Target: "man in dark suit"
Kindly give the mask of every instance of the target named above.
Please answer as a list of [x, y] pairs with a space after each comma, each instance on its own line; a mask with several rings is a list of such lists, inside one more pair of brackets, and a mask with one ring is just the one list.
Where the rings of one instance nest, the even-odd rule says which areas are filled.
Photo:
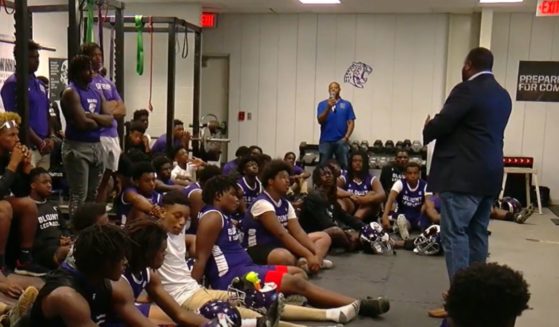
[[507, 91], [497, 83], [492, 73], [493, 55], [487, 48], [475, 48], [469, 52], [462, 69], [463, 82], [459, 84], [452, 90], [441, 111], [432, 120], [428, 116], [423, 132], [425, 144], [437, 139], [433, 155], [429, 177], [429, 191], [439, 193], [441, 201], [441, 233], [448, 273], [451, 280], [456, 272], [475, 262], [485, 262], [488, 251], [488, 236], [487, 229], [492, 205], [501, 188], [503, 173], [503, 143], [504, 133], [511, 111], [511, 99]]

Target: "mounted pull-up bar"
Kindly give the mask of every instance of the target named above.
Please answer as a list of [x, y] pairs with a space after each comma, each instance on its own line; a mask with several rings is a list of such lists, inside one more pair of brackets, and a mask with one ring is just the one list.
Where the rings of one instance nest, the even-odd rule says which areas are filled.
[[[167, 60], [168, 64], [167, 83], [167, 101], [166, 134], [167, 138], [166, 142], [167, 146], [166, 150], [167, 154], [171, 155], [173, 144], [173, 122], [175, 115], [175, 91], [176, 69], [176, 32], [194, 33], [195, 39], [194, 76], [193, 99], [193, 135], [199, 134], [200, 89], [201, 49], [201, 28], [184, 20], [176, 17], [146, 16], [141, 16], [141, 24], [149, 24], [153, 26], [150, 32], [157, 33], [168, 33], [168, 53]], [[124, 32], [138, 33], [135, 16], [124, 16], [119, 20], [114, 16], [106, 16], [103, 24], [108, 27], [112, 27], [113, 23], [118, 30], [120, 21], [122, 24], [121, 26], [122, 34], [117, 33], [116, 38], [117, 45], [120, 41], [124, 47]], [[116, 57], [115, 69], [123, 71], [123, 58]], [[193, 141], [193, 149], [196, 154], [199, 149], [198, 141]], [[94, 17], [94, 21], [98, 21], [99, 17]], [[157, 27], [152, 25], [167, 25]]]

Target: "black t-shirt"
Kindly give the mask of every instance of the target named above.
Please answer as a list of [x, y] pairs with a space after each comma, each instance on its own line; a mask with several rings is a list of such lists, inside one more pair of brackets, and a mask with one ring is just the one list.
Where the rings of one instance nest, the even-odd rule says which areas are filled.
[[385, 190], [387, 197], [392, 187], [395, 182], [403, 178], [404, 178], [404, 169], [398, 166], [393, 163], [384, 166], [381, 171], [380, 181], [384, 190]]
[[10, 153], [5, 153], [0, 156], [0, 199], [1, 199], [12, 194], [17, 197], [24, 197], [29, 195], [30, 185], [29, 176], [23, 173], [20, 166], [15, 173], [10, 171], [6, 169], [10, 161]]
[[318, 191], [313, 191], [305, 198], [299, 220], [302, 227], [307, 233], [322, 231], [331, 227], [337, 226], [343, 229], [352, 229], [359, 230], [364, 224], [362, 221], [355, 217], [346, 213], [336, 201], [331, 201], [323, 194]]
[[60, 237], [62, 235], [68, 234], [65, 223], [59, 216], [57, 208], [49, 201], [41, 202], [37, 202], [38, 214], [38, 226], [34, 243], [34, 250], [40, 250], [49, 247], [58, 246]]
[[45, 318], [42, 310], [42, 302], [51, 292], [60, 287], [69, 287], [75, 289], [88, 303], [91, 314], [91, 320], [99, 326], [106, 326], [107, 315], [111, 310], [111, 299], [112, 289], [109, 281], [105, 280], [102, 286], [96, 287], [88, 283], [84, 276], [78, 271], [63, 265], [58, 269], [51, 272], [45, 277], [45, 284], [41, 289], [33, 306], [29, 318], [30, 326], [53, 327], [65, 326], [64, 321], [59, 317], [48, 319]]

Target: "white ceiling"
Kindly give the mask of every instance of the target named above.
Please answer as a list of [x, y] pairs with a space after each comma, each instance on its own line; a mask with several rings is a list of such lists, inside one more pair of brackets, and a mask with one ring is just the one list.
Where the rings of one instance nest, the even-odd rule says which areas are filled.
[[[297, 0], [162, 0], [157, 3], [200, 3], [204, 9], [218, 12], [239, 13], [469, 13], [480, 10], [488, 5], [481, 6], [478, 0], [341, 0], [342, 5], [303, 5]], [[537, 0], [524, 0], [523, 3], [506, 4], [489, 6], [497, 11], [520, 12], [535, 12]], [[122, 0], [127, 3], [153, 3], [153, 0]]]

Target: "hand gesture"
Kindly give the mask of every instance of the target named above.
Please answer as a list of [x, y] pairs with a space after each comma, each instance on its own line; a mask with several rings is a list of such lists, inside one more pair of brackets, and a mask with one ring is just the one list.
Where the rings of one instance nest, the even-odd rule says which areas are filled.
[[25, 148], [20, 144], [22, 143], [17, 143], [13, 149], [11, 153], [10, 160], [10, 164], [12, 164], [17, 167], [26, 157], [26, 155]]
[[311, 273], [316, 273], [320, 270], [321, 266], [321, 262], [316, 255], [312, 255], [312, 256], [307, 257], [308, 266]]
[[7, 296], [17, 299], [21, 294], [23, 290], [19, 285], [13, 282], [6, 279], [3, 283], [0, 284], [0, 291]]

